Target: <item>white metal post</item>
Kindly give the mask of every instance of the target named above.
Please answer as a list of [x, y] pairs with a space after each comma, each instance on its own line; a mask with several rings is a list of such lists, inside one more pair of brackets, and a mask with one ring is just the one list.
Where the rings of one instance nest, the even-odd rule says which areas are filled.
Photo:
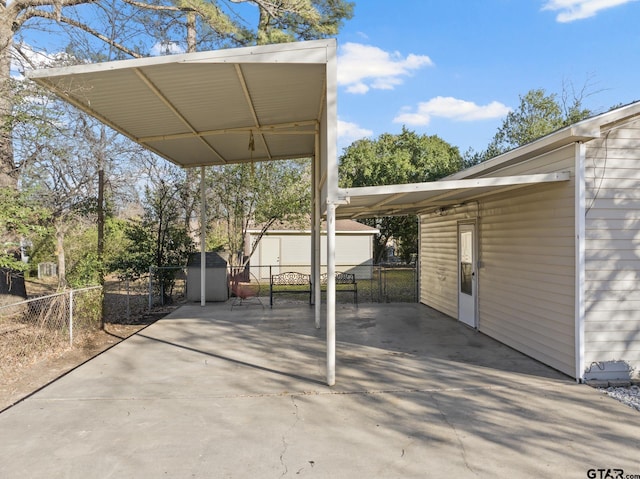
[[[312, 159], [311, 172], [311, 218], [310, 229], [311, 233], [310, 238], [311, 243], [310, 244], [311, 251], [310, 260], [310, 275], [312, 283], [314, 286], [311, 292], [311, 302], [315, 305], [317, 301], [315, 294], [315, 282], [316, 284], [315, 275], [316, 261], [315, 238], [316, 232], [315, 227], [316, 209], [315, 205], [318, 200], [316, 185], [316, 173], [315, 166], [317, 155]], [[317, 324], [317, 317], [316, 322]]]
[[322, 301], [320, 280], [321, 274], [321, 224], [320, 201], [320, 195], [318, 194], [317, 198], [318, 198], [316, 210], [314, 229], [315, 233], [314, 241], [315, 259], [315, 266], [313, 282], [314, 282], [314, 295], [316, 299], [315, 304], [315, 326], [318, 330], [321, 326], [321, 305]]
[[201, 165], [200, 178], [201, 208], [201, 220], [200, 243], [200, 260], [201, 306], [205, 307], [206, 303], [206, 228], [206, 206], [205, 183], [205, 167]]
[[326, 307], [327, 313], [326, 321], [327, 335], [327, 385], [334, 386], [336, 377], [335, 370], [336, 335], [335, 326], [336, 313], [335, 308], [335, 240], [336, 202], [338, 198], [337, 126], [337, 67], [336, 46], [334, 42], [327, 50], [325, 108], [320, 123], [320, 130], [322, 135], [320, 153], [323, 160], [326, 177], [326, 211], [327, 233], [327, 303]]
[[332, 387], [335, 383], [335, 353], [336, 349], [335, 312], [335, 234], [335, 229], [336, 205], [329, 202], [327, 210], [327, 326], [327, 384]]
[[322, 300], [320, 279], [321, 275], [321, 204], [320, 177], [321, 177], [320, 156], [320, 147], [319, 134], [316, 132], [316, 141], [314, 162], [313, 164], [315, 201], [313, 205], [314, 211], [313, 220], [313, 237], [312, 242], [314, 264], [313, 275], [313, 281], [314, 289], [313, 293], [315, 300], [314, 306], [315, 310], [315, 326], [318, 330], [321, 326], [321, 304]]

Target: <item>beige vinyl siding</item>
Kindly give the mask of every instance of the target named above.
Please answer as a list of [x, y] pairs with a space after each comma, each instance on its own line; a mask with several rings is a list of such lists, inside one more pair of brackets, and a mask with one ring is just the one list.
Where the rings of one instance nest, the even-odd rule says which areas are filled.
[[479, 292], [479, 330], [490, 336], [567, 374], [575, 376], [575, 229], [574, 214], [575, 208], [574, 179], [575, 149], [572, 145], [500, 171], [499, 175], [515, 175], [562, 171], [572, 171], [572, 179], [567, 183], [537, 185], [486, 198], [481, 202]]
[[573, 174], [570, 182], [534, 185], [482, 198], [467, 207], [466, 214], [460, 214], [460, 208], [448, 211], [446, 216], [423, 216], [421, 232], [421, 302], [457, 318], [457, 226], [459, 221], [476, 216], [479, 246], [478, 291], [478, 330], [569, 375], [575, 375], [575, 223], [574, 218], [575, 202], [573, 173], [575, 169], [575, 147], [571, 145], [493, 173], [489, 176], [503, 176], [568, 171]]
[[289, 265], [293, 265], [297, 266], [310, 264], [311, 239], [310, 235], [283, 234], [278, 236], [281, 238], [281, 266]]
[[457, 245], [458, 221], [476, 217], [475, 206], [448, 210], [446, 215], [440, 216], [436, 214], [423, 216], [421, 220], [420, 261], [420, 302], [457, 319], [458, 313], [458, 292]]
[[343, 265], [350, 265], [355, 266], [359, 265], [372, 264], [372, 237], [368, 235], [367, 236], [359, 235], [336, 235], [336, 264]]
[[591, 363], [615, 360], [624, 360], [637, 370], [640, 366], [640, 157], [640, 121], [634, 121], [603, 133], [601, 139], [590, 141], [586, 146], [586, 217], [585, 326], [585, 364], [588, 368]]
[[[358, 279], [371, 279], [372, 273], [373, 234], [364, 234], [336, 233], [336, 267], [338, 271], [355, 273]], [[280, 271], [295, 271], [307, 274], [310, 272], [311, 250], [311, 239], [310, 234], [281, 233], [267, 234], [262, 238], [278, 238], [280, 242]], [[258, 247], [251, 260], [252, 272], [257, 276], [261, 270], [264, 277], [268, 277], [267, 269], [260, 269], [260, 265], [267, 266], [262, 260], [262, 248]], [[321, 269], [322, 273], [326, 272], [326, 235], [321, 235], [321, 265], [325, 265]]]

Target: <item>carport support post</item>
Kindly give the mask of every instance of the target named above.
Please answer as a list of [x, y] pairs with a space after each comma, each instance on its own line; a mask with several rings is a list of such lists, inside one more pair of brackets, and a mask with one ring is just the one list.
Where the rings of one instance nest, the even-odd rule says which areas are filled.
[[206, 206], [205, 183], [205, 166], [200, 166], [200, 182], [201, 204], [201, 220], [200, 243], [201, 256], [200, 261], [200, 285], [201, 305], [203, 308], [206, 304], [206, 235]]
[[316, 133], [316, 154], [313, 160], [312, 171], [313, 180], [312, 203], [313, 210], [312, 215], [312, 273], [313, 294], [315, 313], [315, 328], [319, 329], [321, 325], [321, 287], [320, 283], [321, 271], [321, 197], [321, 193], [319, 184], [320, 172], [320, 163], [318, 154], [319, 148], [318, 142], [320, 142]]
[[335, 314], [335, 301], [336, 297], [335, 284], [335, 230], [336, 206], [333, 202], [329, 202], [327, 206], [327, 322], [326, 326], [327, 330], [327, 384], [332, 387], [335, 383], [335, 353], [336, 349]]

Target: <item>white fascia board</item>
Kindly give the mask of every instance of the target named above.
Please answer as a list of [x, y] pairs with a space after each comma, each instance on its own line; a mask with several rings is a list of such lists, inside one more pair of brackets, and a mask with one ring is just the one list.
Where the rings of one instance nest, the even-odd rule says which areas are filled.
[[29, 78], [35, 80], [68, 75], [92, 73], [179, 63], [297, 63], [318, 64], [327, 63], [328, 59], [327, 49], [336, 49], [336, 39], [331, 39], [309, 41], [236, 48], [143, 58], [52, 68], [46, 68], [28, 71], [24, 74]]
[[514, 164], [523, 162], [549, 152], [576, 142], [585, 142], [600, 137], [600, 123], [596, 123], [592, 120], [587, 120], [565, 128], [526, 145], [520, 147], [444, 178], [439, 181], [445, 181], [480, 176]]
[[451, 175], [444, 179], [458, 179], [485, 174], [490, 171], [494, 171], [503, 167], [529, 159], [575, 142], [586, 142], [602, 136], [602, 130], [606, 130], [620, 123], [629, 121], [640, 116], [640, 102], [635, 102], [581, 121], [550, 134], [544, 137], [477, 165]]
[[339, 188], [339, 193], [342, 198], [351, 198], [361, 196], [386, 195], [391, 195], [404, 193], [429, 192], [462, 189], [496, 187], [531, 184], [548, 182], [567, 181], [570, 179], [570, 172], [556, 172], [552, 173], [523, 175], [515, 176], [462, 179], [457, 180], [451, 179], [444, 179], [439, 181], [407, 184], [376, 186], [369, 187]]

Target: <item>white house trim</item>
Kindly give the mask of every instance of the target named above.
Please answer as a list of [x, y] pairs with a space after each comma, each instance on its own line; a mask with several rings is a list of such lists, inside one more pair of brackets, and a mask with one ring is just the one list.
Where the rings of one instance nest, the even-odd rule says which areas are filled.
[[575, 270], [575, 326], [576, 380], [581, 381], [585, 367], [585, 346], [584, 342], [585, 330], [585, 249], [586, 245], [585, 241], [586, 229], [585, 213], [586, 209], [585, 186], [585, 169], [586, 147], [583, 141], [575, 144], [576, 153], [575, 160], [575, 229], [576, 241], [575, 245], [576, 251]]

